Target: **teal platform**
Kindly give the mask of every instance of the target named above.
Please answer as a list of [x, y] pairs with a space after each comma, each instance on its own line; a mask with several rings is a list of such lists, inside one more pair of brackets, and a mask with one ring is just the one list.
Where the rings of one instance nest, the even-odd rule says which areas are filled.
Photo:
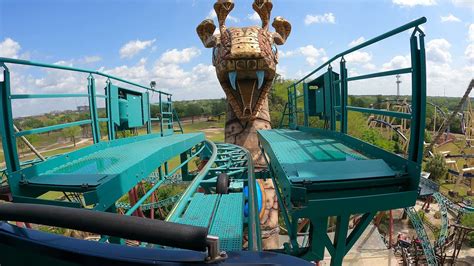
[[[295, 129], [258, 130], [258, 135], [261, 147], [268, 158], [270, 175], [274, 182], [283, 217], [287, 226], [290, 242], [284, 244], [287, 252], [291, 254], [299, 254], [309, 260], [321, 260], [324, 256], [324, 252], [326, 248], [333, 258], [338, 258], [339, 262], [332, 259], [332, 265], [339, 265], [343, 257], [351, 248], [378, 211], [399, 208], [413, 205], [416, 199], [420, 165], [340, 132], [315, 128], [299, 127]], [[299, 219], [309, 219], [311, 223], [311, 232], [312, 238], [309, 249], [300, 248], [296, 240]], [[336, 217], [336, 236], [333, 244], [326, 233], [329, 217]], [[354, 215], [361, 215], [359, 223], [349, 235], [347, 230], [350, 218]]]
[[[344, 211], [333, 207], [347, 207], [339, 204], [331, 206], [331, 202], [341, 202], [338, 198], [342, 200], [349, 200], [351, 196], [356, 197], [372, 195], [377, 198], [376, 194], [395, 193], [401, 197], [396, 200], [401, 205], [414, 202], [416, 198], [416, 190], [411, 188], [412, 186], [406, 166], [410, 164], [410, 168], [416, 169], [416, 166], [405, 160], [374, 146], [360, 141], [347, 135], [335, 132], [310, 128], [300, 128], [300, 130], [283, 129], [265, 130], [258, 131], [259, 138], [262, 148], [269, 157], [271, 166], [276, 175], [277, 181], [283, 189], [286, 205], [290, 208], [304, 204], [312, 200], [323, 201], [327, 199], [326, 206], [318, 211], [334, 216]], [[363, 209], [363, 206], [355, 206], [356, 209]]]
[[208, 227], [210, 235], [218, 236], [221, 250], [230, 251], [235, 251], [242, 250], [243, 218], [243, 208], [244, 200], [243, 193], [238, 192], [227, 194], [211, 194], [195, 193], [182, 217], [178, 218], [176, 222], [179, 223], [204, 227]]
[[[192, 134], [180, 134], [163, 137], [158, 134], [154, 134], [114, 140], [107, 142], [101, 142], [73, 152], [53, 158], [13, 173], [11, 185], [14, 198], [17, 202], [31, 202], [40, 201], [48, 203], [36, 198], [49, 191], [74, 192], [83, 192], [85, 205], [93, 205], [96, 210], [106, 210], [140, 181], [154, 171], [165, 162], [203, 142], [205, 138], [203, 133], [194, 133]], [[75, 204], [69, 202], [63, 204]]]
[[345, 145], [336, 139], [301, 131], [284, 129], [261, 131], [259, 133], [263, 142], [271, 149], [277, 159], [289, 181], [293, 183], [323, 182], [330, 181], [347, 181], [352, 180], [394, 176], [396, 172], [380, 159], [371, 159]]

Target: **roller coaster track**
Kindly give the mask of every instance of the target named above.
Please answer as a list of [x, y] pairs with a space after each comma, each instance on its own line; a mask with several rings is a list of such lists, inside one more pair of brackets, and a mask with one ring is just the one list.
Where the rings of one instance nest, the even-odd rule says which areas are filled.
[[444, 205], [448, 208], [459, 213], [474, 213], [474, 207], [467, 206], [463, 205], [460, 205], [451, 201], [439, 193], [436, 193], [432, 195], [435, 196], [435, 194], [439, 194], [438, 195], [437, 201], [439, 197], [439, 203], [443, 202]]
[[449, 117], [445, 119], [443, 125], [438, 132], [438, 133], [432, 141], [427, 149], [425, 149], [425, 153], [429, 153], [433, 150], [434, 146], [439, 140], [444, 133], [448, 126], [449, 126], [456, 116], [462, 109], [467, 99], [468, 99], [474, 85], [474, 79], [471, 79], [471, 80], [461, 100], [455, 108]]
[[424, 228], [423, 223], [421, 219], [413, 207], [407, 207], [409, 208], [405, 208], [405, 213], [406, 212], [412, 224], [416, 231], [418, 236], [421, 241], [421, 243], [428, 265], [437, 265], [436, 255]]
[[370, 122], [375, 121], [373, 122], [379, 123], [391, 128], [393, 130], [401, 137], [402, 137], [405, 142], [409, 139], [396, 127], [392, 124], [386, 121], [378, 119], [372, 118], [370, 121]]
[[[439, 205], [441, 216], [441, 226], [438, 239], [435, 244], [438, 247], [445, 245], [448, 234], [449, 221], [448, 216], [448, 209], [452, 210], [459, 213], [474, 213], [474, 207], [464, 206], [453, 202], [441, 194], [442, 193], [437, 192], [432, 195], [438, 203]], [[422, 221], [418, 215], [413, 207], [408, 207], [410, 208], [405, 208], [406, 213], [411, 221], [416, 232], [421, 241], [423, 250], [425, 254], [427, 261], [429, 265], [436, 265], [436, 258], [434, 250], [427, 235]]]
[[444, 245], [448, 236], [448, 229], [449, 223], [446, 202], [447, 199], [444, 197], [439, 193], [435, 193], [434, 192], [433, 197], [438, 202], [441, 215], [441, 226], [438, 239], [437, 242], [437, 246], [440, 246], [439, 247]]

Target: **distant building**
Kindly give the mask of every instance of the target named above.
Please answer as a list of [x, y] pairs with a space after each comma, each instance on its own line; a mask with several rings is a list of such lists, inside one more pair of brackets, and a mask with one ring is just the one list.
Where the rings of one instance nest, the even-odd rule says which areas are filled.
[[89, 106], [87, 105], [83, 105], [85, 106], [77, 106], [77, 111], [80, 112], [84, 112], [89, 111]]

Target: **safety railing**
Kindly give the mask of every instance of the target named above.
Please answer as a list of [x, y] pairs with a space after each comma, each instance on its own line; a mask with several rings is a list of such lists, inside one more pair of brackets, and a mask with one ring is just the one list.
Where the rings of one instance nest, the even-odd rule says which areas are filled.
[[[110, 116], [110, 110], [107, 110], [107, 117], [101, 119], [98, 114], [97, 98], [105, 99], [106, 107], [110, 106], [110, 85], [114, 82], [119, 82], [146, 90], [147, 101], [149, 106], [149, 92], [159, 93], [160, 105], [162, 107], [161, 96], [165, 96], [170, 106], [171, 104], [171, 94], [108, 74], [93, 70], [72, 67], [59, 65], [42, 63], [24, 60], [0, 57], [0, 67], [3, 67], [3, 76], [4, 80], [0, 83], [0, 105], [1, 103], [0, 115], [2, 119], [0, 125], [0, 132], [2, 137], [5, 161], [7, 172], [14, 172], [20, 169], [22, 165], [19, 158], [17, 148], [16, 138], [34, 134], [39, 134], [68, 128], [78, 126], [91, 125], [93, 143], [97, 143], [101, 141], [101, 135], [99, 123], [104, 121], [108, 126], [108, 140], [115, 139], [116, 135], [114, 126]], [[37, 99], [57, 99], [59, 98], [88, 98], [89, 110], [90, 119], [83, 120], [24, 130], [17, 130], [13, 122], [12, 100]], [[88, 74], [87, 81], [87, 93], [33, 94], [12, 94], [11, 89], [11, 82], [10, 71], [6, 64], [38, 67], [44, 69], [54, 69], [71, 72]], [[96, 91], [96, 82], [95, 78], [100, 76], [107, 79], [106, 94], [99, 94]], [[146, 118], [148, 134], [152, 133], [151, 125], [156, 119], [150, 117], [150, 108], [148, 105], [148, 117]], [[158, 118], [160, 122], [160, 131], [163, 136], [163, 121]]]
[[[331, 105], [328, 128], [334, 131], [338, 130], [342, 133], [347, 134], [348, 125], [347, 118], [349, 111], [372, 114], [376, 114], [410, 120], [410, 139], [408, 155], [408, 159], [420, 164], [423, 156], [423, 145], [425, 121], [426, 97], [426, 75], [424, 34], [419, 26], [427, 21], [424, 16], [418, 19], [369, 40], [336, 55], [287, 88], [288, 103], [283, 114], [282, 123], [284, 116], [288, 115], [288, 126], [294, 129], [300, 126], [298, 115], [304, 112], [304, 126], [308, 126], [308, 113], [306, 103], [303, 109], [298, 109], [298, 100], [306, 96], [297, 89], [298, 85], [314, 75], [316, 73], [326, 67], [329, 79]], [[400, 74], [411, 74], [412, 110], [411, 114], [393, 111], [359, 107], [348, 105], [348, 92], [349, 82], [396, 75]], [[347, 70], [346, 61], [344, 57], [356, 51], [413, 28], [413, 31], [410, 38], [410, 47], [411, 65], [410, 67], [350, 77]], [[340, 73], [339, 78], [335, 77], [331, 64], [340, 58]], [[336, 103], [336, 98], [334, 94], [336, 84], [340, 86], [340, 101]], [[340, 118], [340, 126], [337, 130], [336, 122]]]

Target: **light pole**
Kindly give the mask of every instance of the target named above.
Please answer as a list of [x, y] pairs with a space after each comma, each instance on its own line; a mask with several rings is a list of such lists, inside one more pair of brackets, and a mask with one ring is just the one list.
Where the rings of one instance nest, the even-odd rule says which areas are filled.
[[400, 84], [402, 81], [400, 79], [400, 75], [396, 75], [397, 82], [396, 80], [397, 88], [397, 100], [399, 99], [400, 95]]

